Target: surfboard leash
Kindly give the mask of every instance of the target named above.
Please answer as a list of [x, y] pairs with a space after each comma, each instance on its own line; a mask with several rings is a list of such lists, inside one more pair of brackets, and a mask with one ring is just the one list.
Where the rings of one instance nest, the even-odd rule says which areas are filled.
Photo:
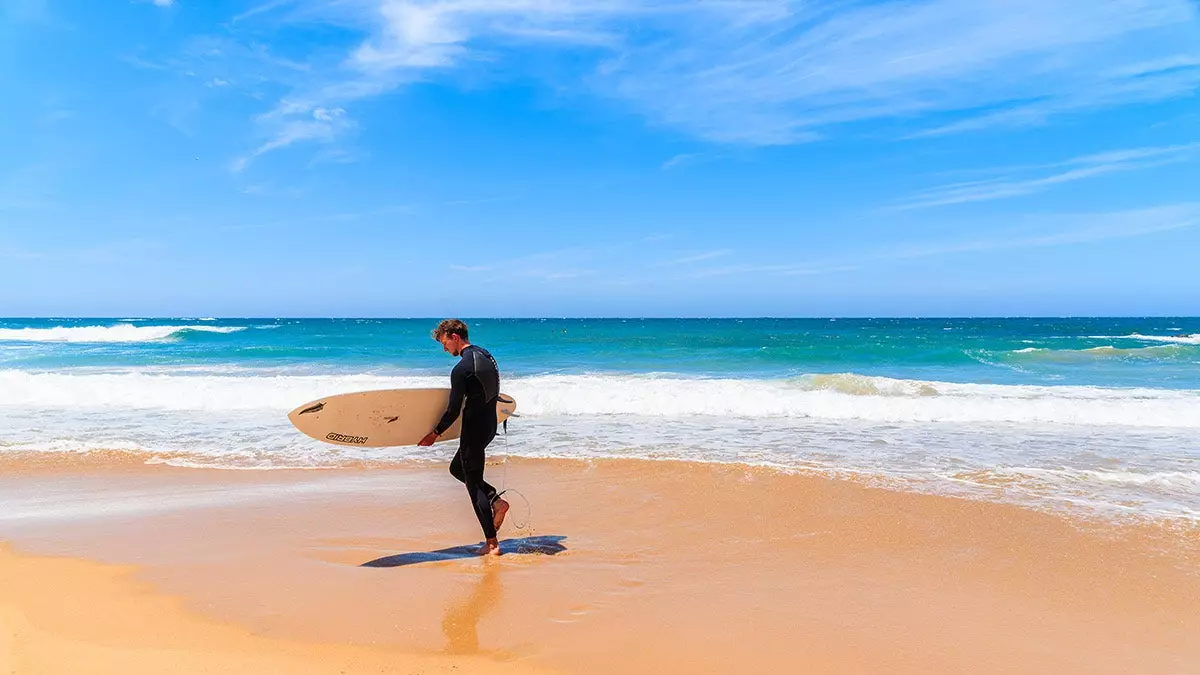
[[507, 468], [509, 456], [509, 449], [507, 427], [507, 418], [502, 422], [505, 447], [505, 455], [503, 463], [502, 482], [502, 490], [495, 495], [497, 499], [507, 492], [512, 492], [520, 496], [526, 507], [526, 516], [524, 522], [520, 523], [513, 522], [513, 525], [519, 530], [525, 529], [529, 524], [531, 517], [531, 506], [528, 500], [520, 491], [507, 488]]

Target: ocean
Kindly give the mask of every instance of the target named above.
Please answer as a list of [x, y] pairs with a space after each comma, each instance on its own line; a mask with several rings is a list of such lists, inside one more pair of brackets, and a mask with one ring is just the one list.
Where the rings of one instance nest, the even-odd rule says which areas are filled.
[[[1200, 515], [1200, 318], [792, 319], [546, 319], [468, 319], [472, 341], [492, 351], [502, 370], [502, 390], [518, 399], [518, 415], [491, 447], [494, 457], [623, 458], [741, 463], [848, 479], [889, 488], [994, 500], [1106, 518], [1199, 519]], [[319, 443], [298, 433], [285, 418], [289, 409], [320, 396], [367, 389], [446, 386], [453, 361], [429, 335], [437, 319], [116, 318], [108, 319], [4, 319], [0, 328], [0, 466], [84, 457], [236, 470], [367, 468], [410, 462], [445, 462], [454, 444], [422, 448], [351, 449]]]

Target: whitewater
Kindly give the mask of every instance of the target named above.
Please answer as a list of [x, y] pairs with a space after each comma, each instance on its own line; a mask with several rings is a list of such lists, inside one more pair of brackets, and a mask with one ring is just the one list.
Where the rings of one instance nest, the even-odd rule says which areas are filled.
[[[803, 320], [472, 320], [474, 337], [500, 360], [504, 391], [517, 399], [519, 413], [493, 447], [494, 456], [725, 462], [824, 474], [890, 487], [1013, 502], [1111, 517], [1198, 519], [1200, 510], [1200, 346], [1193, 342], [1200, 320], [1174, 319]], [[287, 410], [324, 395], [369, 389], [445, 386], [452, 361], [428, 336], [434, 320], [205, 319], [201, 320], [0, 320], [0, 462], [74, 457], [233, 470], [323, 469], [444, 461], [454, 448], [345, 448], [318, 443], [299, 434], [286, 421]]]

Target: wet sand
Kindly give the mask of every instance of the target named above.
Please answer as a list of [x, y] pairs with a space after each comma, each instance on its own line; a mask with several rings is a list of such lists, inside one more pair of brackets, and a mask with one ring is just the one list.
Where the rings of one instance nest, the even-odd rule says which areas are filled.
[[223, 471], [76, 459], [5, 466], [0, 480], [0, 645], [0, 672], [484, 672], [625, 673], [629, 672], [982, 673], [1200, 673], [1200, 531], [1198, 527], [1084, 523], [1008, 505], [899, 492], [745, 466], [618, 460], [587, 462], [516, 460], [488, 467], [488, 480], [521, 490], [531, 509], [517, 495], [501, 537], [507, 555], [483, 560], [460, 548], [481, 540], [465, 491], [441, 466], [305, 471]]

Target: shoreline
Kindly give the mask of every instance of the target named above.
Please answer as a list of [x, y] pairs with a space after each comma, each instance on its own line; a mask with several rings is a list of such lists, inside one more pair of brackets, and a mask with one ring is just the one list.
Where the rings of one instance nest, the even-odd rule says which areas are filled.
[[[1164, 533], [1200, 530], [1200, 515], [1149, 511], [1144, 504], [1089, 504], [1075, 495], [1048, 495], [1009, 491], [1009, 486], [999, 477], [987, 476], [988, 471], [964, 471], [960, 477], [935, 476], [918, 482], [910, 477], [815, 465], [783, 465], [769, 462], [732, 459], [686, 459], [670, 456], [597, 456], [579, 457], [513, 455], [502, 449], [487, 458], [488, 479], [505, 470], [506, 462], [529, 465], [582, 463], [586, 465], [627, 464], [698, 466], [845, 483], [898, 493], [1009, 506], [1062, 518], [1080, 527], [1100, 532], [1118, 527], [1139, 526], [1161, 529]], [[0, 452], [0, 473], [30, 477], [80, 474], [135, 474], [159, 472], [163, 475], [223, 476], [232, 482], [254, 481], [250, 476], [301, 476], [307, 474], [338, 476], [395, 472], [438, 472], [448, 466], [452, 452], [444, 456], [373, 458], [314, 465], [250, 466], [218, 463], [206, 464], [195, 461], [205, 456], [193, 453], [120, 449], [32, 450]], [[969, 487], [956, 489], [958, 482]]]
[[[440, 466], [318, 471], [224, 471], [149, 465], [50, 467], [0, 477], [6, 512], [0, 518], [1, 556], [28, 602], [59, 605], [58, 625], [84, 608], [63, 606], [61, 589], [113, 564], [141, 587], [127, 588], [111, 577], [95, 583], [123, 599], [157, 597], [200, 623], [180, 620], [161, 639], [208, 635], [204, 624], [284, 641], [317, 671], [356, 649], [355, 663], [435, 659], [401, 672], [435, 672], [443, 666], [488, 666], [569, 673], [640, 672], [686, 668], [696, 673], [788, 669], [800, 661], [808, 672], [981, 672], [1178, 673], [1200, 661], [1200, 544], [1200, 527], [1171, 532], [1140, 523], [1093, 530], [1061, 517], [1004, 504], [885, 490], [850, 482], [739, 466], [641, 460], [511, 460], [506, 481], [532, 502], [530, 516], [518, 495], [500, 537], [512, 553], [493, 561], [464, 556], [458, 547], [482, 540], [463, 490]], [[130, 649], [160, 649], [127, 610], [106, 614], [104, 642]], [[280, 648], [257, 643], [238, 653], [257, 659]], [[5, 607], [4, 635], [14, 619], [8, 603]], [[75, 561], [57, 567], [37, 556]]]

